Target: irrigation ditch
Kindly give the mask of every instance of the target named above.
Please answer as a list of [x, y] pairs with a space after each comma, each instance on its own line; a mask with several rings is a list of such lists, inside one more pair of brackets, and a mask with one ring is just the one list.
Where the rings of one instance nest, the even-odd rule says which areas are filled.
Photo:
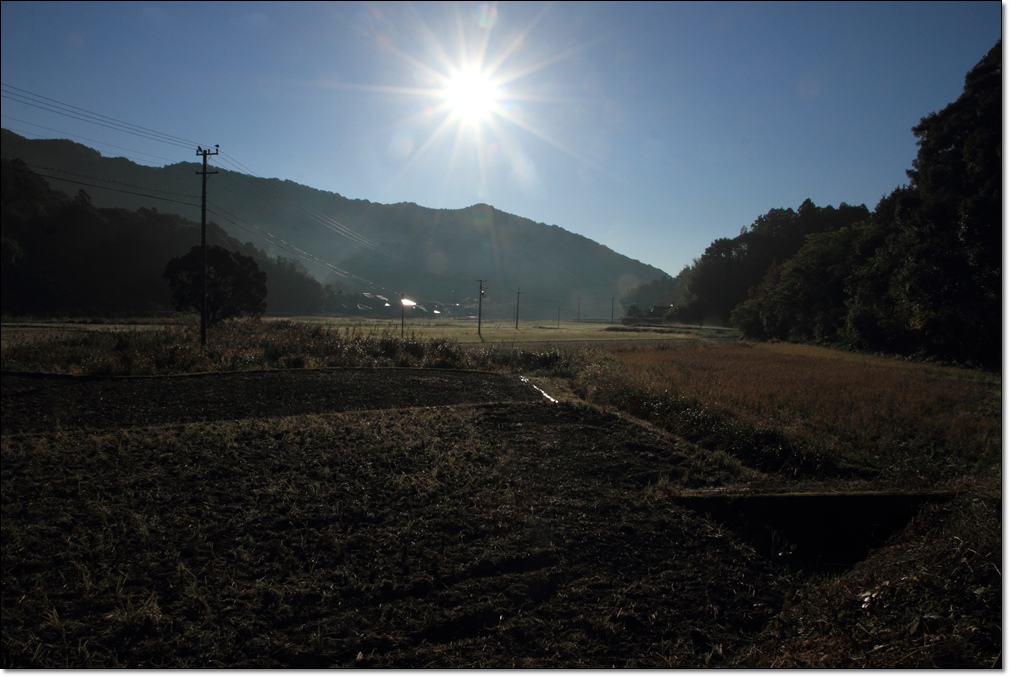
[[845, 493], [788, 493], [724, 494], [699, 492], [678, 494], [673, 500], [722, 524], [753, 545], [759, 554], [795, 571], [810, 573], [841, 573], [866, 558], [870, 551], [885, 544], [892, 535], [907, 525], [925, 504], [949, 501], [956, 494], [952, 492], [869, 492]]

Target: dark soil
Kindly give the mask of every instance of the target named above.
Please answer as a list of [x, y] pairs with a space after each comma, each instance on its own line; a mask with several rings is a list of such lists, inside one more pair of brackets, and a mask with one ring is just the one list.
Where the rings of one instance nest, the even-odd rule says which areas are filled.
[[784, 623], [811, 574], [789, 567], [704, 512], [669, 499], [666, 487], [718, 481], [729, 472], [693, 446], [623, 417], [576, 403], [553, 404], [519, 378], [487, 373], [408, 370], [320, 370], [115, 379], [3, 375], [3, 667], [441, 667], [691, 667], [748, 665], [774, 652], [775, 642], [799, 642]]
[[338, 369], [330, 370], [287, 370], [201, 374], [163, 377], [83, 377], [37, 374], [4, 374], [0, 384], [0, 403], [4, 434], [78, 428], [94, 429], [308, 414], [421, 406], [439, 406], [496, 401], [534, 402], [543, 398], [536, 390], [516, 377], [481, 372], [384, 369]]

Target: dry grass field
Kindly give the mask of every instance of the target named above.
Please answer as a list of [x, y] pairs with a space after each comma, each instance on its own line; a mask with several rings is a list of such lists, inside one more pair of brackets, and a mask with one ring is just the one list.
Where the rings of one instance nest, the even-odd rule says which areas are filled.
[[4, 668], [277, 667], [758, 667], [985, 668], [1002, 665], [1001, 383], [995, 374], [797, 346], [745, 344], [714, 330], [610, 331], [597, 327], [573, 340], [464, 341], [426, 331], [287, 321], [227, 323], [201, 351], [191, 322], [159, 326], [62, 323], [2, 327], [2, 663]]
[[778, 435], [792, 447], [844, 464], [861, 467], [906, 485], [910, 482], [938, 483], [955, 482], [966, 476], [981, 478], [998, 471], [1001, 448], [1001, 380], [999, 375], [839, 352], [816, 347], [779, 344], [724, 343], [716, 347], [698, 342], [684, 342], [660, 348], [621, 347], [607, 352], [612, 357], [604, 387], [594, 386], [600, 375], [588, 379], [581, 392], [596, 401], [614, 403], [664, 427], [682, 431], [693, 426], [683, 421], [702, 409], [709, 418], [722, 418], [740, 429]]

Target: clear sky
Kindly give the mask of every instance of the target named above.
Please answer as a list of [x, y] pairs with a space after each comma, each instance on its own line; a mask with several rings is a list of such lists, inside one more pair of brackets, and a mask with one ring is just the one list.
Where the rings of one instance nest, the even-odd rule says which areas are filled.
[[[796, 208], [807, 197], [819, 205], [875, 204], [902, 183], [917, 151], [911, 127], [960, 96], [965, 75], [1002, 36], [1001, 2], [556, 2], [445, 3], [439, 2], [2, 2], [2, 125], [28, 138], [70, 138], [112, 155], [155, 165], [197, 160], [195, 144], [221, 145], [217, 165], [382, 203], [411, 202], [431, 208], [462, 208], [477, 203], [573, 231], [675, 276], [716, 238], [733, 236], [771, 208]], [[124, 132], [124, 127], [92, 113], [174, 137], [170, 142]]]

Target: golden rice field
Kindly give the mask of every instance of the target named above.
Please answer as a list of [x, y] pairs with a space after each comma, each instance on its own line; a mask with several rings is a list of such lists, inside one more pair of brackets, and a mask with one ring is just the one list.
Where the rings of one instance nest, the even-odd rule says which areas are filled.
[[696, 401], [709, 411], [724, 412], [750, 427], [775, 430], [801, 445], [829, 454], [840, 454], [867, 465], [884, 468], [899, 466], [905, 480], [917, 479], [916, 463], [931, 471], [949, 461], [950, 468], [973, 468], [975, 473], [998, 472], [1001, 452], [1001, 377], [997, 374], [861, 355], [810, 346], [769, 344], [683, 342], [661, 347], [622, 346], [608, 351], [614, 361], [615, 378], [630, 382], [636, 390], [658, 399]]

